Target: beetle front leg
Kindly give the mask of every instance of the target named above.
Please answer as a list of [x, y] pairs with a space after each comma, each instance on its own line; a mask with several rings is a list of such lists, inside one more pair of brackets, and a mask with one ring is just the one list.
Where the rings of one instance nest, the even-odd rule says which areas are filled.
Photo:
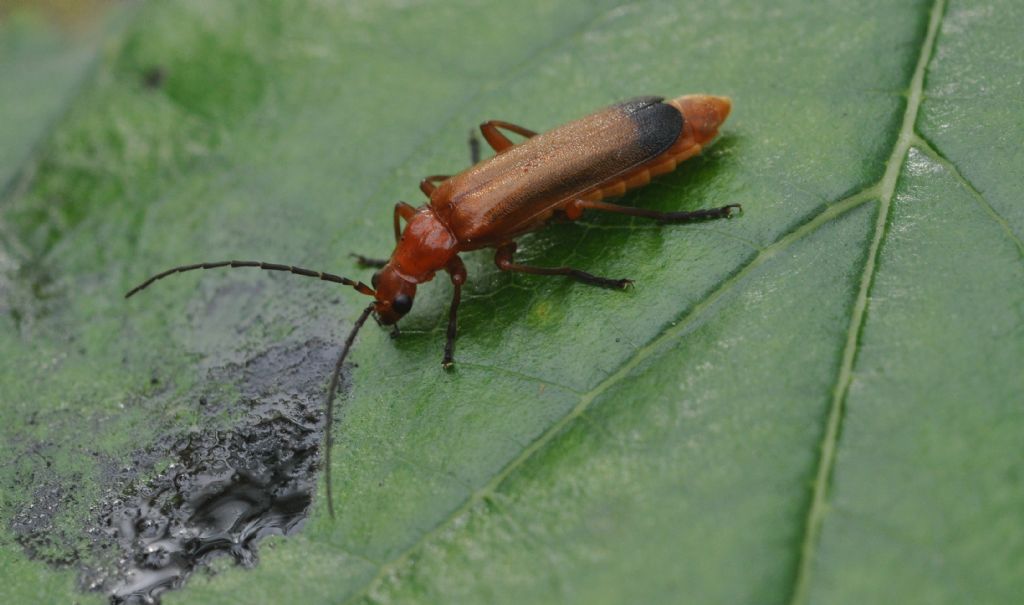
[[417, 212], [415, 207], [405, 202], [400, 201], [395, 204], [393, 215], [393, 224], [396, 243], [401, 240], [401, 226], [400, 219], [405, 219], [408, 223]]
[[446, 370], [452, 368], [454, 364], [453, 358], [455, 341], [457, 334], [457, 314], [461, 299], [461, 288], [467, 277], [465, 266], [459, 257], [455, 255], [444, 269], [449, 273], [453, 287], [453, 295], [449, 313], [449, 320], [447, 329], [446, 340], [442, 365]]
[[539, 275], [556, 275], [569, 277], [579, 282], [600, 287], [615, 289], [624, 289], [634, 282], [629, 279], [614, 279], [597, 276], [578, 269], [567, 267], [555, 267], [551, 268], [522, 265], [514, 262], [514, 256], [517, 246], [513, 241], [498, 247], [495, 257], [495, 262], [499, 270]]
[[[415, 207], [407, 203], [399, 201], [395, 204], [393, 214], [393, 224], [396, 242], [400, 241], [401, 237], [401, 219], [405, 219], [408, 223], [417, 211]], [[357, 263], [362, 267], [371, 268], [383, 268], [387, 263], [389, 259], [380, 259], [364, 256], [353, 252], [349, 255], [357, 259]]]

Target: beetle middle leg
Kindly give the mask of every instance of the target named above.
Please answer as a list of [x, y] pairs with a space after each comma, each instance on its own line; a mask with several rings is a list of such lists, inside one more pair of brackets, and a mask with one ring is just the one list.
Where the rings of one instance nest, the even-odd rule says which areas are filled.
[[501, 153], [516, 145], [508, 137], [501, 133], [499, 129], [510, 131], [527, 138], [535, 137], [537, 133], [526, 128], [508, 122], [497, 120], [492, 120], [481, 124], [480, 128], [482, 135], [495, 152]]
[[684, 212], [664, 212], [609, 203], [601, 201], [595, 201], [577, 200], [566, 207], [565, 214], [572, 220], [578, 219], [582, 212], [587, 209], [648, 218], [668, 223], [681, 223], [728, 218], [732, 216], [733, 210], [742, 211], [742, 207], [738, 204], [730, 204], [722, 207]]
[[450, 178], [450, 175], [431, 175], [421, 180], [420, 185], [421, 191], [429, 198], [436, 189], [438, 184]]
[[539, 275], [555, 275], [569, 277], [579, 282], [600, 287], [616, 289], [624, 289], [633, 283], [631, 279], [613, 279], [594, 275], [581, 270], [569, 267], [538, 267], [519, 264], [514, 262], [514, 256], [517, 246], [515, 242], [510, 242], [497, 248], [494, 261], [500, 270]]

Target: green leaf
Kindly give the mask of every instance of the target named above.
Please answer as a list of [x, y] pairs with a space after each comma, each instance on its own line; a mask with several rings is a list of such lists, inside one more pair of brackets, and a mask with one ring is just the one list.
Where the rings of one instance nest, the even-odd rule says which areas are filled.
[[[125, 302], [121, 293], [154, 271], [182, 263], [243, 257], [286, 262], [366, 279], [347, 254], [386, 255], [391, 248], [391, 204], [419, 200], [418, 179], [467, 165], [466, 132], [484, 119], [506, 119], [540, 131], [632, 95], [706, 92], [731, 96], [734, 108], [719, 141], [703, 155], [626, 198], [627, 203], [666, 211], [743, 203], [744, 215], [731, 220], [676, 227], [604, 215], [552, 226], [521, 240], [522, 260], [541, 265], [570, 264], [600, 275], [635, 278], [637, 287], [621, 294], [545, 277], [499, 274], [488, 252], [470, 254], [454, 373], [439, 368], [451, 287], [442, 279], [422, 287], [399, 339], [370, 325], [358, 337], [335, 434], [333, 481], [337, 518], [328, 517], [321, 486], [302, 531], [260, 543], [258, 565], [246, 570], [224, 558], [164, 602], [450, 602], [1008, 603], [1024, 590], [1024, 475], [1019, 450], [1024, 438], [1024, 171], [1022, 91], [1024, 9], [1013, 0], [803, 3], [487, 2], [470, 8], [414, 3], [193, 2], [146, 4], [41, 149], [33, 177], [0, 206], [5, 265], [0, 332], [3, 446], [0, 549], [2, 602], [104, 600], [76, 589], [81, 567], [97, 566], [96, 512], [123, 490], [142, 490], [178, 462], [166, 445], [185, 435], [244, 435], [275, 402], [318, 402], [332, 356], [366, 301], [348, 289], [294, 277], [233, 270], [174, 277]], [[4, 157], [25, 157], [25, 137], [2, 144]]]

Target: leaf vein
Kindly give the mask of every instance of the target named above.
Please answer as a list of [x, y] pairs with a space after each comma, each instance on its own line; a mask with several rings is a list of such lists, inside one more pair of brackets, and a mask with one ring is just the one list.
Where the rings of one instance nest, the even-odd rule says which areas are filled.
[[485, 371], [491, 371], [522, 380], [544, 386], [554, 387], [578, 395], [582, 395], [582, 392], [570, 386], [508, 368], [495, 365], [476, 362], [464, 361], [458, 361], [458, 368], [474, 368]]
[[914, 146], [919, 147], [934, 159], [946, 167], [966, 190], [967, 189], [992, 219], [999, 224], [1009, 239], [1013, 241], [1022, 257], [1024, 257], [1024, 242], [1015, 232], [1009, 223], [990, 203], [984, 196], [964, 174], [955, 163], [944, 154], [928, 139], [919, 133], [915, 133]]

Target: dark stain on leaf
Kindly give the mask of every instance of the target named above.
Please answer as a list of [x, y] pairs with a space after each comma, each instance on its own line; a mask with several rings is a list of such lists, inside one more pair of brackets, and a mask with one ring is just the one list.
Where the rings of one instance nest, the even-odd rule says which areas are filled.
[[[79, 567], [81, 588], [110, 594], [111, 603], [156, 603], [163, 592], [182, 586], [191, 574], [225, 555], [247, 568], [257, 564], [257, 543], [268, 535], [290, 535], [302, 527], [311, 505], [318, 474], [323, 426], [323, 388], [337, 348], [326, 341], [316, 339], [306, 342], [280, 344], [239, 364], [211, 370], [205, 383], [189, 394], [210, 426], [168, 436], [134, 452], [128, 460], [99, 460], [107, 486], [100, 501], [92, 505], [88, 528], [61, 528], [60, 512], [75, 492], [74, 486], [54, 479], [42, 481], [32, 498], [12, 519], [9, 526], [28, 555], [56, 566]], [[239, 400], [217, 403], [205, 393], [238, 377]], [[217, 416], [234, 417], [225, 424]]]

